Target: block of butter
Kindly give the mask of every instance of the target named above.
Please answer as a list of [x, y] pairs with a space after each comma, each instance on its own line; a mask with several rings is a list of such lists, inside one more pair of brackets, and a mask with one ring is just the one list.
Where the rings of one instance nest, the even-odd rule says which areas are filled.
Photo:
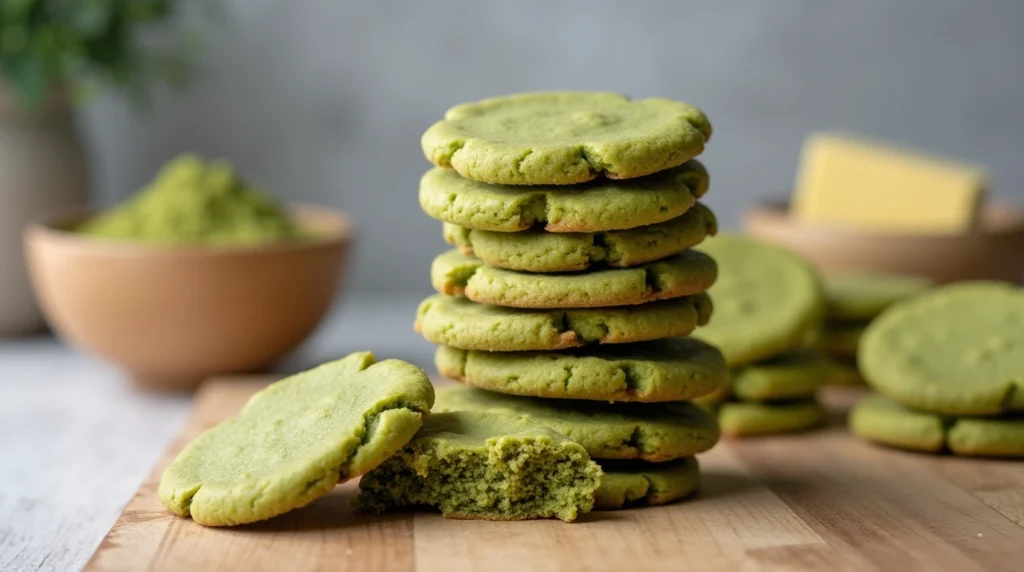
[[833, 223], [887, 232], [934, 234], [963, 233], [976, 223], [986, 184], [986, 173], [982, 168], [846, 135], [820, 133], [812, 135], [805, 141], [793, 196], [792, 215], [801, 220], [819, 223]]

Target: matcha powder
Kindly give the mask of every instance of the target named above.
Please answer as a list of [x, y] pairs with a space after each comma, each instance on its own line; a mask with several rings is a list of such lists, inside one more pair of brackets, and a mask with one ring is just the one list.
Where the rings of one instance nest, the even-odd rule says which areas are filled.
[[167, 163], [150, 184], [129, 200], [85, 223], [78, 231], [89, 235], [152, 244], [174, 245], [193, 244], [234, 245], [294, 240], [303, 236], [298, 227], [272, 198], [249, 186], [239, 178], [231, 163], [221, 160], [206, 162], [194, 155], [183, 155]]

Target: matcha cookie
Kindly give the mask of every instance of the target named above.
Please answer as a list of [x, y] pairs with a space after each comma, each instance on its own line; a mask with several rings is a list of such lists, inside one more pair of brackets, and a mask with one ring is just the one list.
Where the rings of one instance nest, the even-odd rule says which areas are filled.
[[238, 415], [209, 429], [184, 448], [162, 476], [158, 494], [164, 505], [180, 516], [191, 516], [196, 523], [207, 526], [227, 526], [261, 521], [303, 506], [332, 490], [337, 483], [359, 475], [377, 466], [411, 439], [434, 402], [433, 388], [423, 370], [395, 359], [376, 363], [371, 352], [360, 352], [279, 381], [254, 395]]
[[936, 288], [894, 305], [873, 321], [864, 334], [859, 347], [859, 364], [861, 372], [874, 389], [892, 399], [914, 409], [949, 415], [995, 415], [1010, 411], [1024, 411], [1024, 289], [1007, 283], [989, 282], [967, 282]]
[[723, 435], [734, 437], [753, 436], [779, 434], [806, 430], [823, 424], [827, 414], [823, 407], [814, 400], [807, 400], [783, 403], [729, 402], [721, 404], [718, 408], [719, 423]]
[[719, 268], [718, 279], [709, 292], [715, 304], [715, 319], [694, 335], [720, 348], [730, 366], [746, 365], [804, 345], [809, 332], [816, 332], [824, 311], [824, 297], [815, 271], [799, 257], [787, 250], [736, 235], [721, 235], [703, 242], [700, 250], [715, 259]]
[[911, 410], [883, 396], [875, 394], [867, 396], [851, 411], [849, 423], [852, 431], [867, 440], [898, 448], [928, 452], [939, 452], [947, 449], [955, 454], [969, 456], [1024, 457], [1024, 417], [1000, 418], [944, 418], [938, 415]]
[[697, 294], [705, 291], [716, 281], [717, 269], [715, 262], [706, 255], [690, 250], [666, 259], [632, 268], [604, 269], [565, 274], [532, 274], [486, 266], [479, 259], [451, 250], [436, 257], [431, 267], [432, 284], [437, 291], [447, 295], [464, 295], [472, 301], [503, 306], [540, 309], [593, 308], [633, 305]]
[[611, 462], [603, 461], [601, 465], [603, 472], [600, 486], [595, 495], [594, 510], [612, 510], [637, 506], [663, 505], [688, 497], [696, 491], [700, 483], [699, 465], [695, 458], [689, 457], [669, 462], [656, 464], [636, 462]]
[[453, 412], [431, 415], [406, 447], [361, 478], [358, 502], [361, 507], [378, 513], [394, 508], [426, 505], [438, 508], [446, 518], [498, 520], [517, 520], [555, 517], [568, 522], [591, 510], [602, 471], [587, 455], [582, 446], [555, 432], [517, 417], [500, 413]]
[[581, 444], [593, 459], [641, 459], [651, 462], [659, 462], [691, 456], [709, 449], [718, 441], [719, 431], [715, 418], [703, 409], [686, 402], [647, 404], [623, 403], [613, 404], [591, 401], [557, 400], [515, 396], [463, 386], [454, 386], [439, 391], [434, 411], [465, 411], [498, 412], [516, 415], [549, 428]]
[[913, 296], [931, 287], [933, 283], [927, 278], [915, 276], [869, 272], [848, 272], [826, 276], [824, 280], [825, 291], [828, 304], [828, 317], [835, 320], [850, 321], [863, 321], [872, 319], [888, 307], [900, 300]]
[[705, 237], [717, 234], [717, 223], [712, 211], [698, 202], [683, 215], [659, 224], [618, 231], [609, 231], [597, 233], [552, 233], [541, 231], [528, 231], [509, 233], [468, 229], [447, 223], [443, 224], [445, 241], [455, 246], [464, 254], [475, 255], [488, 265], [527, 272], [567, 272], [585, 270], [593, 264], [603, 264], [614, 267], [630, 267], [657, 260], [679, 253], [702, 242]]
[[819, 344], [819, 349], [829, 355], [840, 358], [855, 358], [860, 340], [867, 325], [859, 323], [830, 323], [823, 329]]
[[706, 324], [711, 314], [711, 300], [705, 293], [692, 296], [628, 307], [564, 310], [529, 310], [477, 303], [458, 297], [435, 295], [422, 302], [418, 308], [415, 329], [432, 343], [463, 349], [499, 351], [554, 350], [594, 344], [617, 344], [688, 335], [696, 326]]
[[731, 376], [731, 394], [741, 401], [776, 401], [812, 397], [826, 381], [829, 370], [827, 363], [823, 358], [808, 352], [796, 352], [772, 358], [734, 371]]
[[650, 402], [687, 400], [714, 392], [726, 384], [728, 375], [721, 353], [714, 347], [691, 338], [673, 338], [665, 340], [551, 352], [492, 352], [460, 350], [443, 346], [438, 348], [435, 358], [438, 369], [443, 376], [481, 388], [515, 395], [567, 399]]
[[420, 180], [419, 197], [421, 208], [433, 218], [467, 228], [500, 232], [514, 232], [540, 228], [553, 233], [593, 232], [625, 229], [664, 222], [684, 214], [708, 190], [708, 175], [703, 166], [695, 160], [679, 167], [639, 179], [619, 182], [606, 181], [571, 187], [536, 186], [526, 187], [491, 185], [466, 179], [449, 170], [435, 168], [427, 172]]
[[453, 167], [462, 177], [492, 183], [522, 185], [550, 184], [565, 185], [580, 183], [602, 176], [613, 179], [629, 179], [674, 167], [701, 153], [712, 132], [708, 119], [699, 109], [685, 103], [656, 98], [633, 101], [622, 95], [612, 93], [549, 92], [508, 95], [455, 106], [447, 111], [443, 120], [432, 125], [420, 139], [427, 160], [442, 167]]

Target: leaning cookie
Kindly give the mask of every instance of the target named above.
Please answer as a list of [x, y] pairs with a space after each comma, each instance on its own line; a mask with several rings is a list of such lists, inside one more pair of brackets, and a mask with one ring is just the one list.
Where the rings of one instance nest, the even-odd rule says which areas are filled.
[[529, 310], [473, 302], [461, 297], [435, 295], [423, 301], [418, 308], [414, 329], [432, 343], [463, 349], [495, 351], [557, 350], [595, 344], [619, 344], [687, 335], [696, 327], [707, 323], [712, 311], [711, 299], [704, 293], [692, 296], [628, 307], [551, 310]]
[[565, 274], [532, 274], [487, 266], [477, 258], [452, 250], [435, 257], [431, 267], [432, 284], [438, 292], [448, 295], [464, 295], [472, 301], [509, 307], [543, 309], [588, 308], [624, 306], [640, 304], [702, 293], [714, 284], [717, 274], [717, 264], [708, 256], [692, 250], [658, 261], [632, 268], [604, 269]]
[[705, 241], [698, 249], [713, 258], [718, 266], [718, 277], [713, 287], [709, 290], [716, 307], [715, 319], [694, 335], [720, 348], [730, 366], [744, 366], [806, 345], [818, 330], [824, 314], [824, 295], [816, 272], [807, 262], [788, 250], [738, 235], [720, 235]]
[[664, 463], [620, 462], [600, 461], [603, 473], [600, 486], [595, 494], [594, 510], [613, 510], [638, 506], [650, 506], [663, 505], [683, 499], [693, 494], [698, 489], [700, 482], [699, 464], [695, 458], [690, 457]]
[[541, 229], [554, 233], [595, 232], [625, 229], [664, 222], [682, 215], [707, 191], [709, 182], [707, 173], [702, 164], [695, 160], [681, 166], [636, 180], [616, 182], [601, 181], [573, 187], [536, 186], [524, 187], [486, 184], [463, 178], [449, 170], [435, 168], [424, 174], [420, 181], [419, 200], [424, 212], [435, 219], [473, 229], [501, 232], [517, 232], [529, 229]]
[[708, 118], [697, 108], [685, 103], [655, 98], [633, 101], [622, 95], [610, 93], [549, 92], [508, 95], [455, 106], [447, 111], [444, 119], [431, 126], [420, 139], [427, 160], [441, 167], [450, 167], [466, 178], [496, 184], [529, 185], [547, 184], [568, 185], [586, 182], [602, 175], [611, 179], [628, 179], [654, 173], [679, 165], [701, 153], [712, 132]]
[[486, 264], [497, 267], [528, 272], [568, 272], [584, 270], [594, 265], [602, 264], [613, 267], [630, 267], [657, 260], [679, 253], [702, 242], [707, 237], [717, 233], [717, 222], [712, 211], [699, 202], [682, 215], [662, 223], [625, 230], [584, 233], [555, 233], [533, 230], [512, 233], [475, 230], [444, 222], [444, 239], [464, 254], [477, 256]]
[[439, 347], [435, 355], [435, 362], [442, 376], [480, 388], [509, 394], [550, 398], [614, 401], [658, 402], [688, 400], [715, 392], [727, 384], [728, 373], [721, 353], [715, 347], [691, 338], [672, 338], [656, 341], [604, 346], [554, 352], [491, 352]]
[[1024, 410], [1024, 288], [1007, 283], [991, 282], [966, 282], [936, 288], [893, 305], [871, 323], [861, 339], [858, 350], [858, 364], [865, 379], [876, 391], [910, 408], [950, 416], [974, 416], [995, 415]]
[[158, 493], [164, 505], [180, 516], [188, 516], [203, 526], [231, 526], [259, 521], [299, 508], [328, 493], [337, 483], [360, 475], [377, 466], [410, 440], [433, 404], [434, 394], [429, 379], [420, 368], [394, 359], [376, 363], [372, 353], [360, 352], [276, 382], [253, 396], [238, 415], [206, 431], [183, 449], [162, 475]]

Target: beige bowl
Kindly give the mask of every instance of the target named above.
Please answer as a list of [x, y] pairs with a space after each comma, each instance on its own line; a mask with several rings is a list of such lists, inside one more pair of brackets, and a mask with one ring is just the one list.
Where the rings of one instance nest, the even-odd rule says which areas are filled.
[[751, 236], [787, 247], [803, 255], [825, 272], [840, 270], [872, 270], [923, 275], [939, 282], [980, 279], [1002, 280], [1018, 282], [1024, 277], [1024, 211], [1004, 205], [991, 205], [983, 210], [978, 228], [970, 233], [954, 235], [933, 235], [899, 234], [867, 231], [838, 225], [811, 224], [791, 218], [785, 203], [764, 203], [756, 206], [747, 212], [744, 221], [745, 231]]
[[28, 225], [25, 234], [26, 256], [33, 287], [47, 321], [68, 342], [123, 366], [138, 387], [163, 390], [190, 390], [212, 375], [257, 371], [267, 368], [301, 343], [314, 330], [338, 293], [353, 232], [352, 223], [344, 213], [317, 207], [294, 207], [295, 218], [318, 237], [308, 241], [260, 246], [216, 247], [197, 246], [159, 247], [116, 242], [84, 236], [66, 231], [89, 215], [61, 216]]

